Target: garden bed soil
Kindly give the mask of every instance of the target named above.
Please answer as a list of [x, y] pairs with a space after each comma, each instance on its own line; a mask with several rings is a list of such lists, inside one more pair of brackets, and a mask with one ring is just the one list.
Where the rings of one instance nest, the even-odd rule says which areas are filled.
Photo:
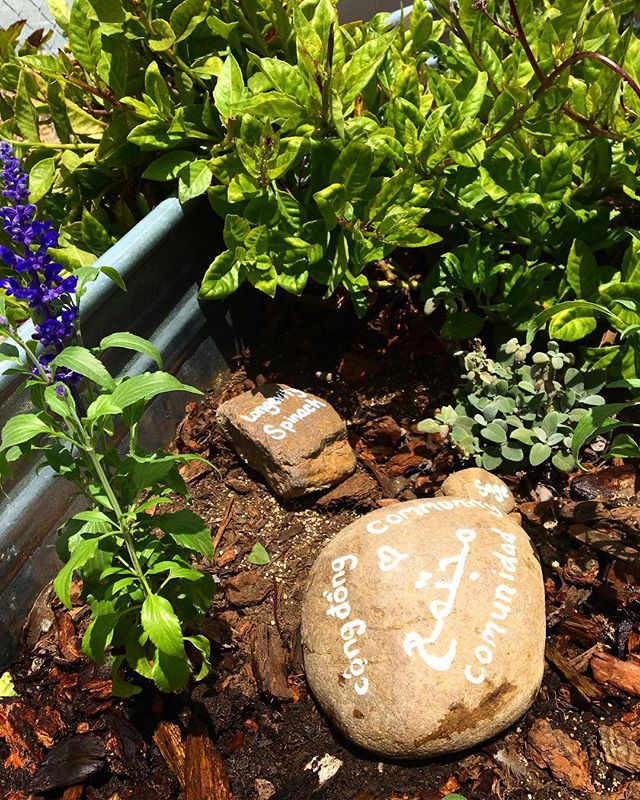
[[[548, 658], [543, 687], [528, 715], [503, 735], [469, 752], [419, 763], [395, 763], [357, 750], [332, 732], [305, 685], [299, 635], [300, 609], [309, 569], [325, 542], [357, 517], [381, 505], [433, 494], [457, 464], [439, 437], [416, 434], [414, 426], [450, 396], [458, 368], [421, 313], [400, 297], [362, 322], [356, 322], [348, 308], [327, 309], [289, 301], [272, 305], [258, 342], [234, 361], [230, 374], [200, 404], [189, 404], [173, 445], [179, 451], [205, 455], [217, 468], [192, 461], [183, 468], [197, 510], [210, 524], [216, 543], [215, 561], [201, 566], [217, 576], [219, 592], [202, 630], [212, 640], [215, 657], [211, 676], [178, 696], [164, 696], [149, 689], [129, 700], [112, 699], [108, 670], [85, 660], [79, 642], [87, 621], [87, 609], [78, 602], [69, 614], [47, 589], [25, 626], [24, 656], [11, 670], [19, 696], [0, 701], [0, 795], [7, 800], [47, 797], [68, 800], [268, 800], [437, 800], [454, 791], [470, 799], [533, 800], [592, 798], [627, 800], [640, 797], [640, 678], [640, 601], [636, 566], [639, 513], [635, 470], [598, 471], [574, 484], [572, 497], [565, 478], [505, 477], [518, 499], [525, 526], [535, 543], [544, 568], [548, 605]], [[216, 427], [214, 417], [218, 402], [268, 381], [283, 382], [326, 398], [345, 418], [359, 462], [356, 474], [327, 493], [284, 503], [267, 489], [261, 477], [243, 467]], [[267, 547], [272, 563], [261, 567], [246, 560], [257, 541]]]

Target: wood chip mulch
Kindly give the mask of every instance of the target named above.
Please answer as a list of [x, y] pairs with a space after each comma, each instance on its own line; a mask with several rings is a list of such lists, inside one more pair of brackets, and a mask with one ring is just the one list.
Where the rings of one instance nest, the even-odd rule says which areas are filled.
[[[400, 302], [359, 324], [346, 312], [322, 312], [292, 303], [276, 306], [261, 332], [260, 343], [236, 360], [227, 381], [200, 405], [189, 404], [172, 447], [211, 458], [217, 470], [193, 462], [183, 467], [195, 508], [208, 522], [217, 545], [215, 561], [200, 565], [218, 577], [220, 589], [202, 632], [210, 638], [216, 658], [211, 676], [178, 696], [163, 696], [148, 688], [129, 701], [111, 698], [108, 670], [86, 660], [79, 644], [89, 619], [76, 585], [72, 612], [65, 611], [47, 588], [25, 625], [23, 655], [11, 670], [19, 696], [0, 700], [0, 794], [3, 800], [329, 800], [438, 800], [455, 791], [472, 800], [579, 800], [638, 800], [640, 793], [640, 512], [637, 467], [617, 462], [611, 467], [597, 463], [586, 477], [504, 476], [517, 495], [524, 525], [534, 542], [544, 569], [548, 620], [547, 671], [538, 699], [521, 722], [494, 740], [463, 754], [414, 764], [379, 761], [335, 736], [309, 695], [304, 679], [299, 629], [300, 606], [310, 566], [326, 540], [358, 516], [380, 505], [431, 495], [456, 465], [455, 457], [437, 437], [419, 435], [414, 426], [448, 397], [456, 378], [456, 365], [432, 332], [421, 312]], [[327, 398], [346, 419], [360, 466], [354, 476], [323, 495], [285, 503], [271, 495], [259, 476], [246, 470], [217, 431], [213, 418], [219, 401], [271, 379], [289, 383]], [[259, 540], [272, 556], [266, 567], [251, 566], [245, 558]]]

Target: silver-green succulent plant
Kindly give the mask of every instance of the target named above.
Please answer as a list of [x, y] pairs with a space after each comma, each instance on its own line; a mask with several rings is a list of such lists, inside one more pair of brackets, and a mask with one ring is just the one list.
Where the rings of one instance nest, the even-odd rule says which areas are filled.
[[569, 471], [577, 465], [571, 453], [571, 442], [574, 428], [590, 407], [604, 404], [604, 400], [599, 393], [604, 384], [604, 374], [597, 372], [584, 373], [575, 368], [573, 355], [562, 352], [557, 342], [549, 341], [546, 351], [532, 353], [531, 345], [521, 344], [515, 337], [498, 349], [495, 359], [490, 358], [481, 342], [477, 339], [472, 351], [457, 353], [463, 368], [462, 383], [454, 393], [455, 405], [442, 407], [435, 416], [420, 423], [418, 427], [421, 432], [439, 433], [447, 437], [464, 459], [474, 459], [476, 464], [490, 470], [514, 471], [520, 467], [537, 467], [550, 462], [561, 471]]

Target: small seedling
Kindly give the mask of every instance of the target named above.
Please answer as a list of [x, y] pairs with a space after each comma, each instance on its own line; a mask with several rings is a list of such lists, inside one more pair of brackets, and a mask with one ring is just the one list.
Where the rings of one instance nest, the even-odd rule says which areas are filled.
[[269, 554], [265, 548], [260, 542], [256, 542], [253, 547], [251, 553], [247, 556], [247, 560], [251, 563], [257, 565], [266, 565], [270, 563], [271, 559]]

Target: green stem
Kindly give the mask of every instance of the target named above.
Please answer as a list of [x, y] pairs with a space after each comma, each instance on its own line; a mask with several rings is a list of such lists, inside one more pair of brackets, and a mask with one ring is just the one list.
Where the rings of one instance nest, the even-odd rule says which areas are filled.
[[[495, 82], [482, 57], [474, 48], [472, 43], [461, 24], [457, 15], [452, 12], [447, 22], [454, 33], [462, 42], [471, 56], [479, 71], [486, 72], [488, 81], [487, 85], [496, 100], [500, 96], [501, 91]], [[514, 133], [514, 140], [516, 144], [524, 154], [526, 156], [531, 154], [531, 149], [521, 132], [518, 131]]]
[[106, 493], [110, 503], [118, 519], [118, 523], [123, 535], [128, 554], [133, 568], [143, 587], [147, 595], [151, 595], [152, 591], [146, 579], [136, 552], [132, 535], [127, 521], [107, 476], [91, 443], [85, 435], [86, 443], [86, 451], [94, 471]]
[[173, 61], [174, 65], [184, 72], [190, 79], [206, 92], [208, 92], [208, 88], [206, 84], [181, 58], [172, 48], [166, 51], [169, 58]]
[[249, 21], [242, 7], [242, 2], [237, 2], [237, 6], [235, 10], [235, 14], [241, 26], [253, 39], [255, 44], [260, 51], [260, 54], [267, 58], [270, 54], [269, 50], [265, 43], [261, 34]]
[[126, 517], [118, 500], [91, 440], [85, 430], [73, 404], [69, 403], [69, 407], [75, 419], [77, 432], [82, 443], [82, 447], [88, 458], [94, 473], [102, 486], [116, 516], [118, 524], [125, 540], [125, 545], [133, 568], [147, 595], [151, 595], [152, 591], [146, 579], [136, 552], [133, 537]]
[[25, 341], [10, 327], [4, 327], [5, 335], [21, 348], [25, 353], [28, 359], [36, 368], [41, 378], [48, 384], [50, 383], [50, 379], [37, 358], [30, 349]]
[[333, 77], [333, 65], [335, 41], [335, 35], [334, 24], [332, 23], [329, 31], [329, 35], [327, 47], [327, 71], [326, 80], [323, 84], [322, 93], [322, 116], [323, 124], [326, 130], [330, 129], [329, 119], [331, 108], [331, 101]]

